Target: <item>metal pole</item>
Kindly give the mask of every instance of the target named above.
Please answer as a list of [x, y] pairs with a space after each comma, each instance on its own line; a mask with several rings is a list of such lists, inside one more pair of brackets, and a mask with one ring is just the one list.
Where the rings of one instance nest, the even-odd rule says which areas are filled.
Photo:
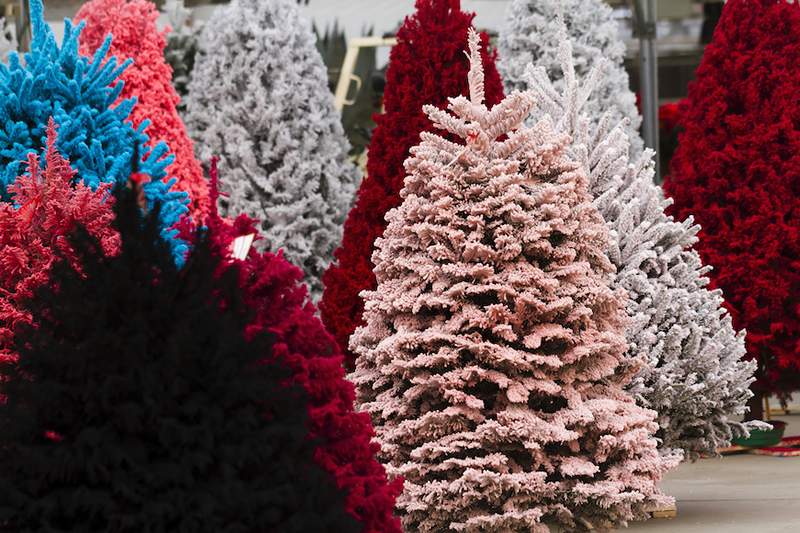
[[[643, 118], [643, 134], [645, 145], [658, 152], [659, 146], [658, 93], [658, 72], [657, 67], [656, 28], [657, 13], [656, 8], [656, 0], [634, 0], [634, 6], [636, 33], [640, 41], [640, 81]], [[660, 160], [656, 156], [656, 179], [660, 184], [661, 178]]]
[[21, 53], [29, 51], [30, 47], [32, 29], [31, 27], [30, 8], [28, 0], [19, 0], [18, 7], [19, 10], [16, 25], [18, 48], [19, 52]]

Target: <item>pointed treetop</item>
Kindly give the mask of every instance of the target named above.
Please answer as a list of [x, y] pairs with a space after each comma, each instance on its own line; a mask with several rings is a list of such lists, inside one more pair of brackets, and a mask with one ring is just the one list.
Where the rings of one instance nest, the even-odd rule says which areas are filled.
[[[467, 143], [467, 148], [471, 147], [484, 153], [492, 148], [492, 141], [512, 130], [516, 130], [529, 115], [534, 105], [533, 93], [529, 91], [514, 91], [490, 110], [484, 103], [484, 72], [483, 61], [480, 53], [481, 47], [480, 36], [473, 28], [469, 28], [468, 39], [469, 52], [465, 52], [469, 60], [468, 83], [470, 98], [468, 99], [462, 95], [449, 98], [448, 108], [454, 115], [434, 105], [424, 105], [423, 110], [436, 128], [447, 131], [464, 139]], [[424, 131], [421, 135], [423, 140], [430, 138], [430, 134]], [[412, 147], [412, 154], [421, 147]], [[500, 151], [505, 154], [510, 153], [501, 147]], [[516, 146], [517, 142], [508, 144]]]
[[[324, 275], [324, 295], [319, 305], [321, 317], [342, 348], [346, 349], [353, 331], [362, 323], [363, 303], [360, 292], [375, 287], [375, 278], [371, 259], [375, 240], [380, 237], [386, 226], [385, 214], [403, 201], [400, 194], [406, 175], [404, 164], [411, 148], [419, 142], [421, 132], [435, 130], [423, 111], [425, 103], [445, 108], [450, 97], [470, 94], [469, 79], [470, 55], [464, 53], [474, 14], [461, 11], [459, 0], [417, 0], [415, 12], [407, 17], [397, 32], [397, 43], [392, 49], [386, 75], [386, 86], [384, 94], [384, 112], [376, 117], [367, 166], [367, 178], [361, 182], [355, 205], [348, 215], [339, 249], [335, 252], [335, 259]], [[490, 109], [501, 100], [503, 93], [501, 80], [495, 64], [496, 54], [489, 49], [489, 39], [485, 32], [480, 34], [480, 53], [482, 61], [483, 104]], [[347, 366], [352, 368], [355, 355], [347, 350]]]
[[[48, 121], [45, 159], [48, 175], [61, 176], [66, 182], [71, 180], [77, 173], [70, 165], [68, 160], [61, 156], [56, 147], [57, 139], [57, 125], [51, 116]], [[36, 167], [31, 167], [31, 172], [35, 171]], [[108, 187], [111, 185], [106, 185], [103, 187]]]
[[[552, 117], [560, 117], [556, 127], [576, 138], [584, 135], [593, 136], [597, 131], [590, 131], [588, 117], [582, 118], [584, 107], [591, 95], [597, 91], [602, 76], [606, 73], [609, 66], [609, 60], [603, 57], [591, 68], [589, 74], [584, 79], [580, 79], [576, 72], [572, 40], [569, 36], [564, 19], [559, 15], [556, 21], [558, 25], [557, 35], [560, 43], [557, 52], [558, 62], [563, 75], [563, 93], [559, 93], [554, 86], [546, 67], [541, 65], [528, 64], [525, 74], [528, 90], [532, 90], [536, 95], [539, 109]], [[604, 114], [608, 115], [612, 110], [606, 110]]]
[[[625, 43], [618, 37], [617, 23], [609, 6], [602, 0], [514, 0], [509, 7], [506, 26], [502, 30], [498, 44], [501, 60], [500, 64], [507, 88], [528, 89], [530, 85], [531, 64], [544, 69], [558, 90], [565, 90], [564, 99], [587, 112], [589, 129], [594, 129], [603, 115], [611, 114], [613, 123], [619, 123], [625, 116], [629, 119], [623, 128], [631, 141], [631, 153], [638, 157], [644, 149], [638, 131], [641, 120], [624, 66]], [[579, 128], [574, 115], [558, 115], [569, 122], [569, 129]], [[584, 92], [577, 94], [576, 79], [586, 84]], [[539, 108], [534, 116], [539, 117], [548, 112]], [[569, 56], [570, 68], [561, 71]]]
[[468, 77], [470, 92], [470, 97], [473, 103], [479, 105], [483, 105], [485, 100], [483, 63], [480, 53], [480, 36], [474, 28], [470, 27], [468, 31], [468, 41], [469, 53], [466, 52], [470, 62], [470, 67]]

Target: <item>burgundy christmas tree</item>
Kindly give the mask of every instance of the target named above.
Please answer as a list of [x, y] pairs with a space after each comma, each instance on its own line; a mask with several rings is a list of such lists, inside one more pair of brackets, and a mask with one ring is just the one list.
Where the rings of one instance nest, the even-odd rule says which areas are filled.
[[570, 137], [558, 133], [548, 118], [527, 129], [523, 124], [535, 104], [531, 93], [515, 92], [490, 110], [485, 106], [484, 82], [478, 35], [470, 35], [469, 97], [451, 98], [448, 112], [431, 105], [424, 108], [434, 125], [459, 141], [424, 131], [421, 144], [411, 150], [401, 205], [387, 214], [388, 225], [373, 254], [378, 289], [365, 293], [365, 325], [356, 330], [349, 347], [358, 355], [353, 375], [360, 405], [371, 414], [389, 474], [405, 477], [405, 488], [397, 504], [407, 531], [547, 531], [557, 523], [569, 531], [612, 528], [629, 520], [647, 518], [647, 507], [668, 500], [655, 488], [660, 477], [677, 460], [657, 453], [655, 412], [639, 407], [623, 387], [632, 379], [625, 358], [625, 295], [608, 288], [613, 267], [606, 255], [609, 233], [588, 192], [588, 179], [580, 164], [566, 156]]
[[195, 158], [193, 144], [177, 111], [180, 99], [172, 85], [172, 71], [164, 58], [164, 49], [166, 45], [165, 33], [157, 30], [156, 21], [159, 14], [154, 3], [144, 0], [92, 0], [83, 5], [75, 17], [76, 21], [85, 21], [86, 27], [80, 37], [81, 53], [90, 57], [101, 46], [108, 34], [114, 35], [109, 53], [123, 60], [132, 57], [133, 63], [120, 75], [125, 84], [119, 100], [135, 97], [137, 100], [130, 117], [135, 128], [147, 119], [151, 123], [146, 130], [150, 138], [166, 141], [176, 160], [167, 168], [168, 177], [177, 179], [175, 189], [187, 192], [190, 198], [190, 212], [195, 222], [201, 224], [209, 209], [208, 186], [199, 163]]
[[[397, 34], [397, 44], [392, 49], [386, 76], [385, 112], [376, 118], [377, 125], [370, 144], [366, 178], [361, 183], [355, 204], [347, 217], [341, 246], [335, 253], [335, 260], [323, 277], [324, 291], [319, 307], [324, 323], [346, 354], [348, 366], [352, 367], [354, 355], [347, 349], [349, 339], [356, 327], [362, 323], [363, 302], [359, 295], [362, 290], [373, 290], [376, 284], [371, 256], [375, 239], [381, 235], [386, 227], [385, 214], [400, 203], [400, 192], [405, 174], [403, 164], [411, 147], [418, 143], [420, 132], [432, 130], [432, 125], [422, 110], [422, 105], [429, 104], [444, 107], [449, 97], [467, 94], [466, 74], [469, 66], [463, 52], [473, 15], [460, 11], [460, 0], [417, 0], [415, 13], [406, 19]], [[481, 35], [481, 56], [486, 76], [485, 89], [487, 106], [495, 105], [502, 97], [502, 83], [495, 66], [495, 56], [487, 51], [488, 36]]]
[[[756, 392], [783, 395], [800, 388], [800, 97], [800, 3], [771, 0], [729, 0], [683, 104], [680, 109], [682, 132], [665, 188], [674, 201], [674, 212], [681, 218], [693, 215], [702, 228], [697, 246], [705, 263], [714, 267], [708, 274], [715, 286], [722, 289], [736, 328], [745, 328], [748, 356], [758, 361]], [[758, 416], [761, 402], [755, 401], [752, 407]]]
[[35, 290], [48, 281], [48, 274], [58, 254], [74, 259], [67, 237], [77, 226], [82, 226], [99, 241], [106, 255], [114, 255], [119, 250], [119, 235], [110, 225], [113, 218], [113, 198], [109, 191], [111, 184], [103, 183], [94, 191], [78, 179], [74, 185], [76, 173], [56, 149], [56, 128], [52, 118], [49, 123], [44, 161], [34, 154], [28, 155], [27, 174], [19, 177], [8, 189], [14, 203], [0, 203], [0, 359], [16, 358], [12, 350], [14, 329], [22, 323], [30, 323], [31, 317], [20, 302], [32, 297]]
[[[384, 469], [376, 460], [377, 445], [371, 442], [374, 434], [368, 414], [354, 412], [354, 386], [344, 379], [343, 357], [335, 342], [317, 317], [315, 308], [310, 301], [301, 270], [284, 259], [281, 253], [258, 253], [253, 247], [244, 260], [236, 261], [244, 301], [254, 312], [255, 317], [249, 327], [250, 334], [254, 335], [266, 331], [273, 336], [272, 354], [291, 369], [293, 383], [302, 386], [308, 394], [310, 437], [320, 442], [314, 456], [319, 465], [332, 474], [338, 485], [347, 492], [346, 510], [362, 524], [364, 533], [400, 532], [399, 521], [393, 515], [395, 500], [403, 485], [400, 481], [388, 482]], [[212, 163], [211, 210], [207, 225], [218, 254], [227, 257], [231, 252], [236, 238], [257, 233], [257, 223], [243, 214], [231, 222], [222, 219], [216, 209], [217, 188], [216, 167]], [[228, 268], [235, 263], [227, 261]]]

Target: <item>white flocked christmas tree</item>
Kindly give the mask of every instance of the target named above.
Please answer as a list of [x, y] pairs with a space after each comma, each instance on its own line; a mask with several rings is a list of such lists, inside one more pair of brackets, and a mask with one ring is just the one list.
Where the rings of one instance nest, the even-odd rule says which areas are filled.
[[434, 125], [450, 135], [450, 139], [425, 131], [407, 159], [402, 204], [387, 214], [388, 225], [373, 254], [378, 288], [365, 292], [365, 325], [355, 331], [349, 346], [359, 355], [353, 375], [361, 408], [371, 414], [387, 471], [406, 480], [397, 508], [407, 532], [547, 532], [559, 524], [564, 531], [603, 530], [646, 517], [648, 509], [671, 501], [656, 488], [663, 473], [676, 462], [676, 457], [658, 455], [653, 411], [640, 407], [624, 389], [635, 368], [623, 365], [626, 347], [623, 331], [627, 295], [608, 286], [614, 269], [607, 256], [608, 230], [590, 200], [586, 173], [566, 152], [569, 137], [558, 133], [547, 119], [525, 128], [524, 121], [536, 103], [531, 93], [514, 92], [489, 110], [484, 103], [483, 73], [476, 32], [470, 32], [469, 96], [452, 97], [447, 111], [431, 105], [423, 108]]
[[[512, 0], [508, 9], [506, 22], [501, 31], [498, 45], [499, 55], [498, 66], [507, 91], [527, 89], [526, 69], [529, 64], [545, 68], [557, 89], [562, 90], [564, 86], [563, 72], [557, 55], [562, 41], [559, 17], [563, 18], [569, 37], [573, 40], [575, 72], [580, 80], [588, 76], [594, 66], [606, 61], [605, 74], [585, 105], [586, 112], [595, 124], [606, 110], [610, 110], [615, 124], [625, 117], [629, 121], [623, 126], [631, 144], [631, 154], [636, 158], [642, 153], [644, 144], [639, 131], [642, 119], [636, 104], [636, 97], [629, 87], [629, 77], [624, 68], [625, 45], [620, 36], [617, 22], [613, 17], [612, 8], [602, 0]], [[531, 117], [538, 118], [542, 115], [535, 111]]]
[[235, 0], [215, 11], [203, 30], [187, 99], [186, 122], [204, 164], [214, 155], [220, 158], [221, 190], [227, 196], [220, 199], [220, 209], [226, 217], [243, 213], [260, 220], [263, 239], [256, 243], [260, 249], [283, 250], [286, 258], [304, 270], [312, 297], [316, 300], [321, 292], [320, 276], [328, 265], [340, 240], [342, 225], [360, 177], [359, 171], [348, 159], [349, 147], [327, 83], [326, 69], [317, 50], [310, 22], [301, 17], [295, 0]]
[[721, 291], [708, 289], [707, 268], [693, 248], [699, 228], [691, 219], [678, 222], [664, 212], [670, 203], [654, 181], [654, 153], [648, 149], [639, 157], [632, 156], [626, 130], [626, 119], [616, 123], [620, 114], [608, 108], [599, 119], [586, 113], [597, 111], [588, 105], [593, 90], [603, 85], [603, 69], [601, 64], [581, 80], [574, 66], [572, 44], [563, 28], [557, 57], [564, 75], [560, 84], [552, 84], [544, 67], [529, 67], [527, 77], [540, 105], [540, 112], [548, 114], [557, 122], [559, 130], [573, 137], [570, 151], [586, 170], [595, 204], [611, 230], [609, 255], [617, 269], [615, 285], [629, 293], [627, 337], [630, 357], [644, 357], [647, 363], [627, 388], [638, 397], [641, 404], [658, 412], [663, 451], [682, 449], [687, 458], [694, 459], [703, 454], [715, 454], [718, 448], [729, 445], [732, 437], [747, 434], [749, 428], [738, 421], [751, 394], [748, 387], [753, 380], [754, 363], [741, 360], [745, 353], [744, 333], [733, 330], [731, 318], [722, 306]]

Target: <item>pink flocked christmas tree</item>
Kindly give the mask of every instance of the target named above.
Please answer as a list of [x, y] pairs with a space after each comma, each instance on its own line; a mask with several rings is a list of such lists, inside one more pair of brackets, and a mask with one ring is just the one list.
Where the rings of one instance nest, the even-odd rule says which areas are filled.
[[47, 144], [44, 165], [40, 165], [40, 157], [30, 153], [27, 163], [27, 174], [19, 177], [8, 189], [15, 205], [0, 202], [0, 359], [17, 359], [11, 348], [14, 327], [20, 323], [30, 323], [30, 315], [19, 303], [33, 296], [35, 289], [48, 281], [50, 269], [58, 254], [73, 258], [67, 237], [77, 226], [81, 226], [98, 239], [106, 255], [117, 254], [120, 244], [119, 235], [111, 224], [113, 220], [113, 198], [109, 191], [111, 184], [103, 183], [94, 191], [79, 180], [73, 185], [76, 173], [56, 149], [56, 128], [52, 118], [48, 125]]
[[155, 23], [159, 13], [154, 3], [146, 0], [93, 0], [83, 5], [75, 17], [75, 21], [85, 21], [86, 27], [80, 35], [80, 53], [90, 57], [101, 46], [109, 33], [113, 35], [110, 54], [118, 57], [120, 62], [132, 57], [133, 63], [120, 75], [125, 84], [118, 101], [135, 97], [137, 102], [131, 113], [131, 121], [136, 128], [145, 120], [151, 121], [147, 131], [151, 140], [162, 140], [166, 142], [176, 159], [167, 169], [168, 177], [177, 179], [175, 188], [188, 193], [190, 200], [190, 212], [195, 222], [201, 224], [209, 209], [209, 198], [208, 185], [200, 165], [194, 155], [194, 146], [177, 111], [180, 99], [172, 85], [172, 70], [164, 58], [166, 42], [165, 32], [159, 32]]
[[360, 407], [371, 414], [388, 473], [406, 478], [398, 506], [406, 531], [548, 531], [557, 524], [571, 531], [593, 528], [603, 530], [647, 517], [647, 509], [670, 502], [655, 485], [676, 460], [657, 453], [655, 413], [637, 406], [623, 388], [631, 378], [629, 370], [620, 371], [626, 348], [624, 334], [625, 298], [608, 287], [613, 268], [606, 255], [608, 235], [604, 222], [591, 202], [585, 173], [567, 155], [568, 136], [558, 135], [547, 118], [529, 129], [523, 125], [534, 104], [532, 94], [515, 92], [489, 111], [485, 105], [477, 34], [470, 32], [470, 97], [451, 98], [449, 112], [427, 105], [425, 111], [436, 126], [464, 140], [464, 144], [451, 142], [436, 134], [424, 133], [408, 160], [402, 205], [387, 214], [388, 226], [373, 255], [378, 288], [365, 296], [365, 325], [355, 332], [350, 346], [358, 356], [354, 374]]

